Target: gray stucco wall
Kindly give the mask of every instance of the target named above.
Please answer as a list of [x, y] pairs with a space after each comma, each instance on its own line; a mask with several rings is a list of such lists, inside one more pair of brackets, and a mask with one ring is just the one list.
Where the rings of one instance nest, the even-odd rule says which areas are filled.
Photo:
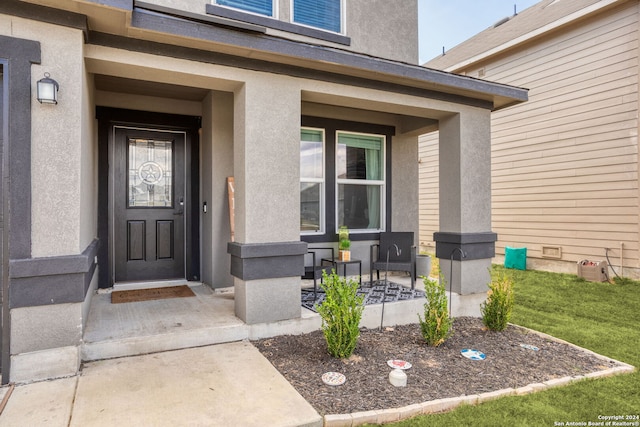
[[347, 0], [347, 35], [351, 37], [352, 44], [350, 50], [369, 54], [385, 58], [397, 60], [414, 64], [418, 64], [418, 15], [417, 0], [403, 0], [399, 2], [384, 0]]
[[[41, 104], [32, 100], [32, 155], [31, 159], [32, 173], [32, 257], [42, 257], [78, 254], [95, 238], [95, 226], [90, 237], [84, 236], [81, 241], [81, 220], [95, 223], [95, 200], [82, 200], [95, 192], [96, 169], [90, 171], [82, 165], [84, 147], [87, 158], [92, 156], [93, 141], [90, 123], [85, 120], [87, 107], [85, 78], [82, 54], [84, 41], [83, 31], [48, 24], [13, 18], [13, 31], [25, 38], [40, 41], [42, 48], [42, 64], [32, 68], [32, 87], [47, 72], [59, 83], [60, 88], [57, 105]], [[85, 234], [91, 233], [85, 227]]]
[[226, 179], [233, 175], [233, 93], [216, 91], [212, 91], [203, 102], [201, 157], [201, 167], [202, 203], [207, 202], [207, 213], [201, 213], [202, 221], [202, 278], [203, 282], [215, 288], [233, 286], [233, 279], [230, 273], [230, 259], [226, 251], [226, 244], [230, 239], [230, 226], [228, 197]]

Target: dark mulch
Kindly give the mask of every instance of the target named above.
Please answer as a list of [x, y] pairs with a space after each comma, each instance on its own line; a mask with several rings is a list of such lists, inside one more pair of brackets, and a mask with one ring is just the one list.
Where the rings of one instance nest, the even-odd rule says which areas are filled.
[[[481, 320], [474, 318], [456, 318], [454, 325], [454, 334], [443, 344], [436, 348], [426, 346], [417, 324], [400, 326], [382, 331], [363, 329], [353, 356], [349, 360], [335, 359], [327, 353], [325, 340], [321, 331], [295, 336], [280, 336], [253, 342], [260, 351], [320, 414], [339, 414], [398, 407], [442, 398], [483, 393], [511, 387], [515, 388], [560, 377], [580, 375], [608, 368], [614, 365], [567, 345], [546, 339], [515, 326], [510, 326], [503, 332], [486, 331]], [[407, 371], [408, 387], [396, 388], [387, 381], [390, 370], [386, 362], [391, 358], [409, 361], [414, 366]], [[330, 371], [342, 372], [346, 377], [346, 383], [340, 386], [326, 386], [321, 379], [322, 374]], [[472, 361], [462, 356], [460, 351], [466, 348], [481, 350], [486, 356], [485, 361]], [[539, 347], [538, 351], [522, 348], [520, 343]]]

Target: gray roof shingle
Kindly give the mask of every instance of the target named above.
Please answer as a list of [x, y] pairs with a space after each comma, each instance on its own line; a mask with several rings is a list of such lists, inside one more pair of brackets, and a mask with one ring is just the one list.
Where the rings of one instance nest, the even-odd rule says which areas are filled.
[[479, 33], [474, 36], [424, 64], [424, 66], [435, 69], [446, 70], [455, 65], [528, 34], [569, 16], [574, 13], [598, 3], [617, 3], [612, 1], [600, 0], [544, 0], [515, 15], [508, 18], [508, 20], [500, 25], [494, 25]]

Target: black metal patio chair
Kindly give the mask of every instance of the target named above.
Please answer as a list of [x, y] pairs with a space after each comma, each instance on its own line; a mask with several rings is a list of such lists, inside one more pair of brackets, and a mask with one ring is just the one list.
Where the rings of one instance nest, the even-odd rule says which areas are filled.
[[[388, 271], [402, 271], [409, 272], [411, 276], [411, 288], [415, 290], [416, 260], [416, 247], [414, 244], [414, 232], [381, 232], [380, 237], [379, 244], [373, 244], [370, 248], [370, 283], [373, 284], [373, 270], [376, 270], [378, 281], [380, 278], [379, 270]], [[375, 249], [377, 246], [377, 252], [374, 256]]]
[[309, 248], [308, 252], [311, 256], [312, 261], [311, 265], [305, 265], [305, 270], [304, 275], [301, 275], [302, 279], [313, 280], [314, 288], [314, 299], [317, 299], [317, 280], [320, 279], [322, 284], [323, 276], [323, 271], [330, 275], [334, 266], [331, 264], [322, 265], [321, 261], [322, 257], [316, 256], [316, 251], [330, 251], [332, 261], [334, 258], [334, 248], [330, 247], [325, 248], [318, 247], [314, 248]]

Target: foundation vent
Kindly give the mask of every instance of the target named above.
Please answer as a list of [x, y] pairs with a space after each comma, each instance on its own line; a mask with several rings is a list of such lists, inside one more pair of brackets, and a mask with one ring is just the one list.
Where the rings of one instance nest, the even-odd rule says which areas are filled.
[[544, 258], [561, 259], [562, 257], [562, 248], [558, 246], [542, 246], [542, 257]]

